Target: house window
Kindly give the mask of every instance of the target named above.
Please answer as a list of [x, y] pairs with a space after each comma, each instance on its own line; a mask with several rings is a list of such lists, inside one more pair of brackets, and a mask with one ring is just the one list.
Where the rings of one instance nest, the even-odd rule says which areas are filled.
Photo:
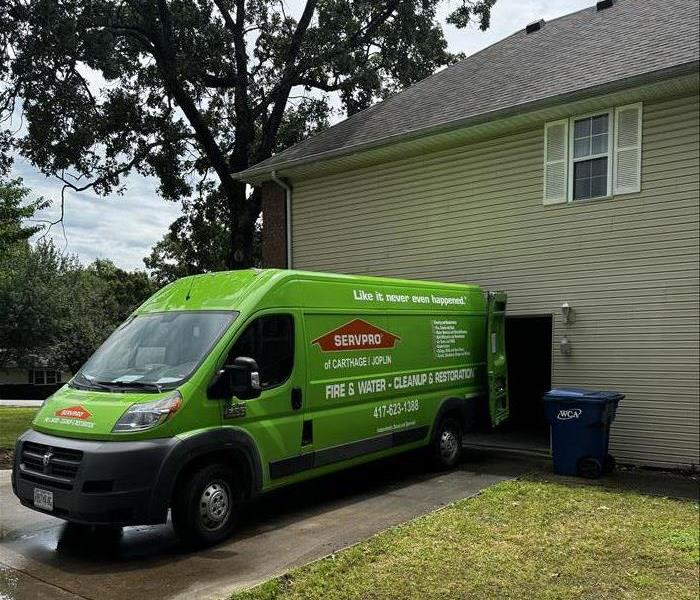
[[544, 187], [543, 204], [548, 205], [641, 192], [642, 140], [642, 103], [636, 103], [607, 110], [546, 123], [544, 127]]
[[54, 384], [61, 383], [62, 376], [61, 371], [46, 369], [31, 369], [29, 372], [29, 383], [35, 385]]
[[572, 185], [573, 195], [572, 200], [579, 200], [608, 196], [610, 185], [610, 115], [607, 113], [573, 120], [572, 127], [572, 143], [573, 147], [571, 172], [573, 179]]

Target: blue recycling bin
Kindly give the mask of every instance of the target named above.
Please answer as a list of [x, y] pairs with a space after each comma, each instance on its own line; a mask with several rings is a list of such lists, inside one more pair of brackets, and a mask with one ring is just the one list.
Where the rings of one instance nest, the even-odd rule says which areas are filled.
[[618, 404], [624, 397], [622, 393], [611, 391], [595, 391], [569, 388], [565, 389], [552, 389], [543, 396], [546, 416], [551, 427], [551, 444], [554, 472], [563, 475], [576, 475], [591, 478], [597, 478], [602, 474], [614, 470], [615, 461], [608, 451], [610, 426], [615, 417]]

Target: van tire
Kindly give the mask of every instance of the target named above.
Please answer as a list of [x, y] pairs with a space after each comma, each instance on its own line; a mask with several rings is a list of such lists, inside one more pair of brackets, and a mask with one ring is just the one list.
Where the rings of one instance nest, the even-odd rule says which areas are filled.
[[234, 477], [232, 469], [221, 463], [207, 464], [185, 477], [174, 493], [171, 509], [173, 527], [179, 538], [187, 544], [197, 547], [203, 547], [217, 544], [229, 536], [236, 525], [242, 500], [242, 493]]
[[450, 416], [445, 416], [437, 423], [431, 447], [431, 460], [433, 467], [439, 470], [446, 470], [454, 468], [460, 461], [462, 453], [462, 440], [463, 438], [462, 427], [458, 419]]

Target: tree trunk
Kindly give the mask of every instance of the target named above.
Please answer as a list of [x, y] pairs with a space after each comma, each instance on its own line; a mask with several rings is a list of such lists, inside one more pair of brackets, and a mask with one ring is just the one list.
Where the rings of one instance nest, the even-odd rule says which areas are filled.
[[258, 215], [246, 196], [246, 183], [235, 180], [233, 187], [222, 191], [226, 192], [229, 218], [229, 236], [230, 244], [227, 268], [234, 270], [249, 268], [254, 266], [253, 248], [255, 223]]

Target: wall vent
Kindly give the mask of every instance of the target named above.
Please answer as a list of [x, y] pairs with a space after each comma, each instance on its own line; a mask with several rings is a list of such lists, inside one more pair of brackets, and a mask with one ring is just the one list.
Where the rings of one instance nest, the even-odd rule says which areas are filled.
[[614, 0], [601, 0], [597, 2], [596, 7], [597, 11], [599, 11], [607, 9], [612, 7], [614, 3]]
[[545, 24], [545, 19], [541, 19], [539, 20], [531, 23], [526, 26], [525, 30], [526, 34], [530, 34], [534, 32], [538, 31], [543, 28]]

